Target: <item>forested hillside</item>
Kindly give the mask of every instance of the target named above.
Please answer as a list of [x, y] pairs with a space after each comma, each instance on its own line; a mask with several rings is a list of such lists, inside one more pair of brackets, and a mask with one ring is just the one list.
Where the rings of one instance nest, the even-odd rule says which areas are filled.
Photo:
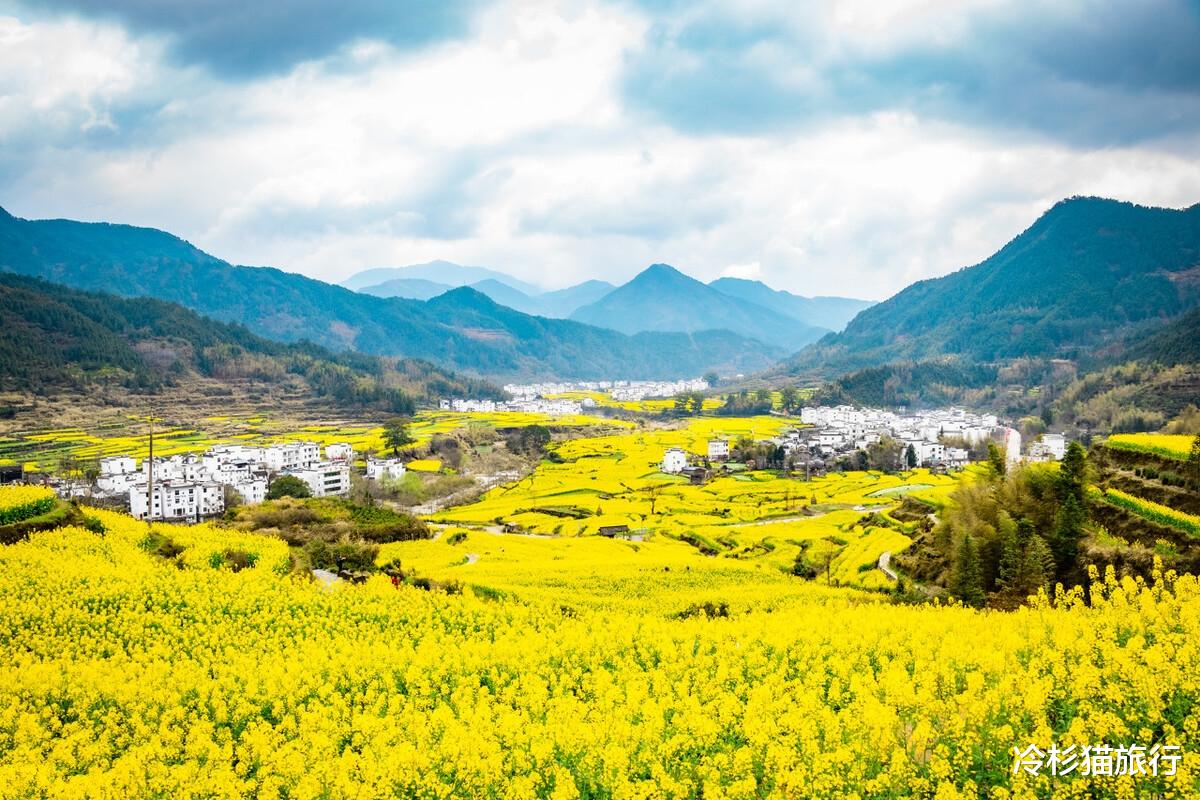
[[1180, 364], [1200, 364], [1200, 306], [1188, 312], [1163, 328], [1136, 341], [1132, 342], [1126, 354], [1126, 358], [1170, 366]]
[[1097, 198], [1075, 198], [1059, 203], [987, 261], [944, 277], [917, 282], [886, 301], [861, 312], [842, 333], [830, 335], [798, 354], [785, 365], [787, 374], [834, 374], [900, 360], [921, 361], [955, 354], [970, 362], [995, 362], [1024, 357], [1080, 359], [1139, 332], [1151, 330], [1200, 303], [1200, 205], [1183, 210], [1152, 208]]
[[456, 302], [432, 306], [413, 300], [374, 297], [277, 269], [232, 266], [163, 231], [129, 226], [59, 220], [23, 221], [0, 210], [0, 268], [82, 289], [171, 300], [218, 320], [243, 323], [254, 333], [284, 342], [308, 340], [331, 349], [426, 359], [447, 367], [505, 377], [609, 378], [615, 375], [631, 378], [691, 377], [711, 369], [748, 372], [764, 369], [783, 353], [741, 336], [704, 332], [693, 336], [653, 335], [634, 337], [559, 320], [544, 320], [526, 315], [476, 307], [465, 318], [456, 316]]
[[501, 390], [482, 381], [460, 377], [425, 362], [332, 352], [313, 344], [280, 344], [252, 334], [242, 326], [212, 321], [176, 304], [150, 299], [130, 300], [104, 294], [84, 292], [9, 273], [0, 273], [0, 388], [7, 391], [83, 391], [94, 385], [115, 385], [148, 392], [198, 376], [229, 382], [250, 381], [277, 383], [287, 380], [303, 380], [312, 396], [325, 397], [342, 404], [373, 407], [396, 412], [411, 412], [417, 403], [428, 402], [448, 394], [501, 397]]

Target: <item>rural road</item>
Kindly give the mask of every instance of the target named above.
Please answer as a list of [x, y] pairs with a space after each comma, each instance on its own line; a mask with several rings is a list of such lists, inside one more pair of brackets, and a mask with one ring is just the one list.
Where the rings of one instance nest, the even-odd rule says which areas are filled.
[[890, 568], [891, 551], [885, 551], [879, 556], [878, 567], [891, 581], [897, 581], [898, 577], [894, 571]]

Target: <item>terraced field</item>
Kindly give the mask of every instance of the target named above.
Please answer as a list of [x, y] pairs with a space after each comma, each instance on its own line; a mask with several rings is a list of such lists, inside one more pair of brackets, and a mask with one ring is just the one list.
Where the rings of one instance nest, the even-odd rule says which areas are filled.
[[1143, 434], [1116, 434], [1108, 438], [1105, 442], [1106, 446], [1130, 451], [1154, 454], [1177, 460], [1184, 460], [1188, 457], [1195, 437], [1187, 435]]
[[[800, 552], [816, 541], [830, 541], [838, 553], [827, 576], [831, 581], [878, 587], [886, 584], [886, 578], [869, 568], [884, 550], [901, 551], [911, 542], [904, 532], [912, 526], [870, 514], [894, 508], [905, 493], [937, 501], [958, 486], [961, 476], [931, 475], [926, 469], [895, 476], [869, 472], [837, 473], [807, 481], [768, 471], [744, 471], [717, 477], [705, 485], [692, 485], [687, 479], [658, 471], [662, 455], [671, 446], [702, 455], [711, 437], [762, 439], [778, 434], [789, 423], [774, 417], [750, 418], [697, 418], [674, 430], [642, 430], [619, 435], [576, 439], [554, 447], [555, 459], [544, 461], [531, 475], [518, 482], [491, 490], [475, 503], [442, 511], [431, 516], [434, 522], [486, 532], [507, 529], [548, 537], [594, 537], [603, 527], [626, 526], [633, 537], [647, 541], [669, 540], [684, 543], [707, 554], [778, 572], [790, 570]], [[441, 577], [461, 556], [461, 548], [449, 550], [435, 542], [398, 546], [396, 555], [404, 561], [404, 548], [411, 546], [433, 561]]]
[[1127, 511], [1151, 522], [1180, 530], [1200, 540], [1200, 517], [1115, 489], [1108, 489], [1104, 491], [1097, 490], [1092, 494], [1096, 499]]
[[[587, 399], [593, 401], [597, 406], [650, 414], [656, 414], [672, 409], [675, 403], [673, 398], [649, 398], [638, 401], [624, 400], [616, 400], [609, 393], [594, 391], [572, 391], [547, 396], [551, 399], [559, 399], [581, 401]], [[718, 398], [708, 397], [703, 402], [703, 410], [708, 411], [719, 408], [724, 402]]]
[[[289, 419], [260, 416], [213, 416], [188, 426], [164, 426], [155, 432], [154, 440], [155, 454], [162, 455], [201, 451], [215, 444], [240, 443], [269, 443], [292, 440], [310, 440], [323, 445], [334, 442], [349, 442], [358, 451], [383, 451], [382, 425], [365, 422], [334, 422], [300, 423]], [[0, 463], [23, 463], [28, 471], [53, 471], [65, 458], [85, 462], [113, 455], [130, 455], [144, 459], [150, 446], [147, 425], [143, 419], [129, 418], [88, 432], [78, 428], [33, 430], [0, 441]], [[417, 415], [409, 428], [418, 446], [427, 443], [432, 436], [451, 432], [473, 423], [502, 427], [521, 427], [536, 424], [560, 427], [608, 426], [633, 428], [633, 423], [579, 415], [552, 417], [542, 414], [510, 413], [464, 413], [427, 411]]]

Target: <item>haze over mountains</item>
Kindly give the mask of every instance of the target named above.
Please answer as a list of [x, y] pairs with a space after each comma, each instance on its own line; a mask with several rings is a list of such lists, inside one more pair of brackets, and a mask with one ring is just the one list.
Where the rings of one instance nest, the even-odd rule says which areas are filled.
[[[541, 292], [494, 270], [440, 263], [372, 270], [347, 279], [359, 292], [274, 269], [230, 265], [165, 232], [131, 226], [61, 220], [23, 221], [0, 210], [0, 268], [85, 290], [171, 300], [220, 321], [243, 323], [254, 333], [286, 343], [307, 340], [331, 349], [429, 360], [443, 366], [498, 378], [659, 378], [768, 371], [768, 376], [809, 381], [892, 364], [956, 360], [964, 370], [1022, 359], [1069, 359], [1082, 364], [1111, 363], [1144, 339], [1157, 342], [1151, 350], [1186, 360], [1194, 350], [1194, 314], [1184, 314], [1200, 304], [1200, 205], [1177, 211], [1093, 198], [1074, 198], [1055, 205], [989, 260], [940, 278], [920, 281], [878, 305], [842, 298], [805, 298], [751, 281], [723, 277], [706, 285], [665, 264], [652, 265], [618, 288], [597, 280], [553, 292]], [[876, 373], [869, 379], [886, 382], [898, 374], [935, 382], [987, 380], [986, 374], [940, 367]], [[426, 298], [380, 297], [390, 287]]]
[[538, 288], [498, 271], [476, 266], [465, 266], [442, 260], [434, 261], [402, 267], [374, 268], [356, 272], [340, 284], [352, 290], [360, 290], [398, 279], [418, 279], [432, 282], [451, 288], [470, 285], [490, 279], [502, 282], [524, 293], [536, 295]]
[[654, 264], [631, 280], [594, 303], [576, 310], [570, 318], [586, 323], [604, 326], [627, 333], [650, 331], [678, 331], [693, 332], [710, 328], [724, 329], [794, 350], [820, 338], [828, 330], [810, 325], [762, 306], [725, 294], [664, 264]]
[[81, 289], [170, 300], [222, 321], [242, 323], [259, 335], [285, 342], [307, 340], [335, 350], [353, 349], [370, 354], [424, 358], [442, 365], [496, 377], [608, 378], [616, 375], [651, 378], [695, 376], [709, 370], [741, 374], [764, 369], [788, 351], [726, 331], [627, 335], [570, 321], [534, 317], [499, 306], [477, 290], [458, 288], [428, 303], [398, 298], [379, 298], [272, 268], [235, 266], [214, 257], [165, 232], [132, 226], [59, 220], [23, 221], [0, 209], [0, 268]]
[[709, 286], [722, 294], [755, 304], [818, 328], [823, 328], [833, 331], [840, 331], [861, 311], [875, 304], [871, 301], [829, 296], [803, 297], [784, 290], [776, 290], [759, 281], [729, 277], [723, 277], [711, 282]]
[[[458, 285], [467, 286], [486, 295], [500, 304], [527, 314], [565, 320], [576, 308], [598, 299], [614, 289], [613, 285], [603, 281], [593, 280], [555, 291], [528, 294], [498, 279], [489, 278], [475, 283]], [[362, 288], [363, 293], [381, 297], [403, 297], [426, 300], [454, 289], [455, 285], [436, 283], [420, 279], [394, 278], [383, 283]]]
[[[794, 350], [832, 330], [841, 330], [857, 312], [873, 304], [869, 301], [835, 297], [802, 297], [752, 280], [721, 278], [706, 285], [666, 265], [653, 265], [619, 288], [603, 280], [591, 280], [559, 290], [541, 292], [510, 276], [491, 270], [439, 261], [405, 267], [368, 270], [351, 276], [342, 284], [370, 295], [427, 300], [456, 286], [470, 286], [505, 306], [532, 315], [581, 321], [631, 334], [649, 331], [692, 332], [722, 328]], [[380, 283], [368, 283], [384, 275], [391, 276]], [[437, 274], [440, 279], [430, 280], [428, 276]]]

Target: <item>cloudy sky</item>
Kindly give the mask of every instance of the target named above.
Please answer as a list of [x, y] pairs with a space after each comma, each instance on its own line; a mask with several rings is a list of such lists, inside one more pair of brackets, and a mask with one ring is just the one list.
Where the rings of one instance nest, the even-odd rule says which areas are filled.
[[940, 275], [988, 256], [1063, 196], [1088, 193], [1177, 208], [1200, 202], [1200, 4], [1195, 0], [1004, 2], [1000, 0], [853, 0], [838, 3], [761, 0], [519, 2], [396, 0], [197, 0], [177, 3], [158, 0], [0, 0], [0, 205], [19, 216], [118, 221], [167, 229], [234, 263], [278, 266], [335, 282], [360, 269], [442, 259], [494, 267], [551, 289], [593, 276], [620, 282], [654, 261], [668, 262], [704, 280], [724, 275], [755, 277], [796, 292], [883, 298], [918, 278]]

